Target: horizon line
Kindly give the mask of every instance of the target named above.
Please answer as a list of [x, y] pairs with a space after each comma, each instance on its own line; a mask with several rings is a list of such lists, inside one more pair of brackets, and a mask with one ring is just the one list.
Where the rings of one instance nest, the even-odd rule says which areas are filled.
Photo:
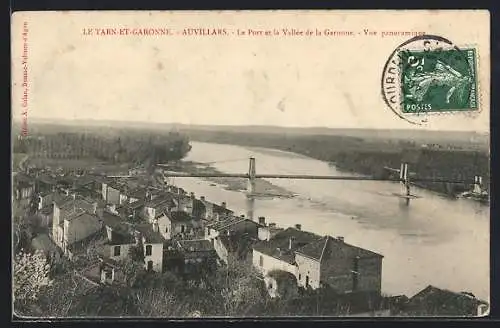
[[[435, 130], [422, 127], [417, 129], [407, 128], [388, 128], [366, 127], [339, 127], [317, 126], [298, 126], [276, 125], [268, 125], [250, 124], [246, 125], [238, 124], [198, 124], [174, 122], [161, 122], [141, 121], [137, 121], [114, 119], [105, 119], [83, 118], [74, 119], [60, 118], [31, 117], [34, 123], [42, 121], [50, 121], [50, 123], [64, 125], [64, 123], [69, 123], [73, 122], [86, 121], [90, 123], [115, 122], [131, 124], [178, 125], [186, 126], [203, 127], [256, 127], [279, 128], [302, 129], [324, 129], [337, 130], [341, 129], [356, 130], [383, 130], [406, 131], [420, 131], [443, 132], [457, 132], [470, 133], [485, 134], [489, 135], [491, 131], [463, 130]], [[22, 119], [18, 118], [12, 117], [11, 123], [22, 123]], [[28, 119], [28, 125], [30, 120]]]

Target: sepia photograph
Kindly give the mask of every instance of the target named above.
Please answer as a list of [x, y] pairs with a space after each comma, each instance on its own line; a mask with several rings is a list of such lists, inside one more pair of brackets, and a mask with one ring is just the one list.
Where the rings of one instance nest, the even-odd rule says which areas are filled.
[[12, 197], [12, 316], [20, 320], [66, 318], [227, 318], [486, 317], [490, 310], [490, 20], [487, 10], [338, 10], [268, 11], [82, 11], [16, 12], [11, 17], [12, 80], [11, 137]]

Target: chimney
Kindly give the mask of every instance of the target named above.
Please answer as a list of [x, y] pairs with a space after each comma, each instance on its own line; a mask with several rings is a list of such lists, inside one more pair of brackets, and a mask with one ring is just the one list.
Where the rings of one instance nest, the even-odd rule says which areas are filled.
[[221, 205], [221, 207], [225, 209], [226, 207], [226, 202], [222, 202]]
[[257, 219], [260, 221], [258, 221], [260, 225], [266, 226], [265, 225], [265, 217], [262, 217], [262, 216]]
[[276, 227], [276, 223], [269, 223], [269, 228], [275, 228]]
[[158, 219], [154, 219], [156, 220], [153, 220], [153, 231], [155, 232], [159, 232], [159, 230]]
[[297, 230], [301, 230], [301, 224], [296, 224], [295, 227]]
[[342, 242], [344, 242], [344, 237], [342, 236], [338, 236], [337, 239]]
[[192, 192], [190, 194], [191, 199], [195, 199], [195, 194], [196, 193]]
[[205, 201], [205, 196], [200, 196], [200, 200], [203, 201]]

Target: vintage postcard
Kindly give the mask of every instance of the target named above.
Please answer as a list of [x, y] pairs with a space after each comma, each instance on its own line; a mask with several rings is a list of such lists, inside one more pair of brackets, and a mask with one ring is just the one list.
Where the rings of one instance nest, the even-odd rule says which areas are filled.
[[12, 17], [12, 165], [13, 307], [17, 318], [148, 317], [169, 318], [252, 317], [440, 317], [488, 316], [490, 305], [490, 196], [490, 19], [488, 11], [423, 11], [388, 10], [276, 11], [88, 12], [16, 12]]

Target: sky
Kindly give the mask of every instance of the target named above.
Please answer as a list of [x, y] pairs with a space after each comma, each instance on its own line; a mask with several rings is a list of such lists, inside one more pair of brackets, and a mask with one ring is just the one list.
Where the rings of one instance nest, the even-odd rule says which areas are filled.
[[[397, 117], [383, 102], [380, 91], [383, 66], [392, 51], [409, 37], [381, 37], [381, 31], [418, 31], [444, 36], [458, 44], [471, 44], [479, 50], [480, 94], [481, 113], [477, 115], [458, 114], [433, 116], [425, 128], [437, 130], [469, 130], [483, 132], [489, 131], [489, 54], [489, 18], [487, 12], [398, 12], [337, 11], [309, 13], [279, 12], [247, 12], [177, 13], [161, 12], [27, 13], [15, 14], [12, 25], [13, 79], [13, 118], [17, 120], [21, 115], [23, 70], [21, 62], [24, 42], [28, 49], [28, 118], [43, 118], [57, 120], [85, 119], [156, 122], [212, 125], [273, 125], [286, 126], [395, 129], [418, 128]], [[188, 28], [225, 28], [229, 31], [268, 30], [296, 29], [354, 31], [355, 37], [314, 36], [310, 37], [260, 36], [119, 36], [91, 36], [82, 34], [83, 29], [94, 28], [169, 28], [176, 32]], [[23, 22], [28, 24], [27, 42], [22, 41]], [[377, 31], [377, 36], [364, 36], [364, 30]]]

